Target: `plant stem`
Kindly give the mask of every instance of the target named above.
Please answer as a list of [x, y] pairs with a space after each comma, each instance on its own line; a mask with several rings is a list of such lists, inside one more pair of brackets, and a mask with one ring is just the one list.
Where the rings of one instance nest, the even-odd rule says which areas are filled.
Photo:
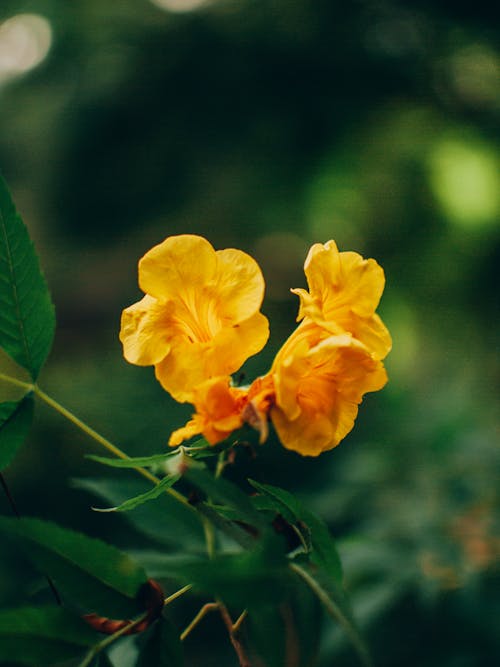
[[145, 612], [125, 626], [121, 628], [116, 632], [114, 634], [110, 635], [90, 649], [83, 661], [79, 663], [78, 667], [88, 667], [96, 655], [112, 643], [135, 627], [147, 617], [148, 612]]
[[[248, 657], [245, 652], [243, 645], [237, 635], [237, 631], [239, 629], [238, 620], [234, 625], [225, 605], [219, 601], [218, 606], [220, 612], [223, 620], [227, 628], [231, 642], [239, 660], [240, 667], [252, 667]], [[237, 625], [237, 630], [234, 629]]]
[[166, 606], [179, 597], [180, 597], [185, 593], [189, 591], [192, 587], [192, 586], [190, 583], [179, 590], [164, 599], [164, 606]]
[[318, 583], [306, 570], [296, 563], [290, 563], [289, 567], [303, 579], [323, 604], [330, 615], [341, 625], [358, 655], [361, 664], [365, 667], [373, 667], [371, 659], [367, 649], [362, 639], [351, 622], [344, 614], [335, 602], [325, 592]]
[[[36, 385], [32, 385], [32, 389], [36, 396], [72, 423], [111, 453], [118, 458], [125, 460], [129, 459], [128, 455], [84, 422], [42, 390]], [[135, 467], [134, 470], [157, 486], [161, 480], [143, 467]], [[172, 488], [166, 488], [166, 492], [184, 505], [195, 511], [184, 496]]]
[[206, 603], [199, 611], [193, 619], [181, 634], [179, 639], [183, 642], [186, 638], [205, 616], [208, 612], [214, 611], [218, 608], [218, 604], [215, 602], [210, 603]]

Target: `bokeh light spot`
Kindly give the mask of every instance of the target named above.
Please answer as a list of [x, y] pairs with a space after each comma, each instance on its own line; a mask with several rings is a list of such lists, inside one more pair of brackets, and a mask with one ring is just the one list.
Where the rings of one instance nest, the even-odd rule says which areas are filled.
[[150, 0], [153, 4], [160, 8], [171, 12], [180, 13], [189, 12], [194, 11], [208, 4], [211, 0]]
[[8, 19], [0, 25], [0, 83], [25, 73], [37, 66], [44, 60], [50, 49], [52, 41], [52, 32], [50, 24], [46, 18], [36, 14], [19, 14]]
[[500, 179], [499, 160], [493, 150], [479, 143], [448, 139], [437, 144], [431, 152], [429, 162], [431, 187], [446, 217], [453, 223], [463, 228], [488, 227], [495, 225], [500, 211]]

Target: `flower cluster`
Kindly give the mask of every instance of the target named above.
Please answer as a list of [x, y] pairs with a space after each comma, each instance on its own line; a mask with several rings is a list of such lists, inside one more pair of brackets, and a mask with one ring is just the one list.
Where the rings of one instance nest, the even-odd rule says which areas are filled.
[[364, 393], [381, 389], [388, 380], [382, 361], [391, 349], [391, 338], [383, 322], [375, 312], [384, 288], [384, 272], [374, 259], [365, 260], [355, 252], [339, 252], [334, 241], [313, 245], [305, 261], [308, 290], [292, 289], [300, 298], [298, 326], [278, 352], [269, 372], [246, 388], [233, 387], [231, 377], [247, 359], [262, 349], [269, 335], [267, 319], [260, 312], [264, 290], [264, 281], [257, 263], [244, 252], [232, 249], [216, 251], [205, 239], [192, 235], [171, 236], [150, 251], [139, 261], [139, 284], [145, 295], [142, 300], [123, 311], [120, 336], [126, 360], [139, 365], [154, 365], [157, 379], [177, 401], [193, 403], [196, 411], [190, 421], [171, 435], [169, 444], [174, 446], [195, 435], [202, 434], [210, 444], [217, 444], [245, 423], [258, 428], [262, 441], [266, 440], [270, 418], [282, 445], [303, 455], [315, 456], [336, 446], [353, 427]]

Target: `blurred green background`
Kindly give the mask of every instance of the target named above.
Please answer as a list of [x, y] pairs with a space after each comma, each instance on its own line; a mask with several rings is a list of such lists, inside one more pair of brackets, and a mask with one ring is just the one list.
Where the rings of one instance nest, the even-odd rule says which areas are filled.
[[[355, 612], [370, 643], [377, 667], [490, 667], [498, 662], [499, 579], [498, 292], [500, 257], [500, 22], [495, 3], [298, 0], [71, 0], [2, 0], [0, 7], [0, 167], [34, 239], [53, 294], [59, 320], [55, 346], [40, 382], [47, 391], [131, 454], [160, 452], [173, 429], [183, 424], [190, 407], [175, 405], [155, 381], [151, 370], [126, 365], [117, 336], [121, 309], [140, 298], [135, 275], [138, 257], [168, 235], [188, 232], [205, 235], [216, 248], [239, 247], [258, 259], [268, 283], [264, 311], [271, 321], [271, 339], [265, 351], [245, 366], [248, 380], [267, 370], [272, 356], [293, 328], [298, 304], [288, 288], [305, 285], [302, 267], [309, 244], [335, 238], [340, 248], [376, 258], [386, 271], [387, 284], [380, 311], [393, 336], [394, 348], [387, 360], [390, 382], [383, 392], [365, 397], [355, 429], [338, 448], [312, 461], [286, 451], [271, 439], [248, 465], [252, 476], [296, 492], [327, 520], [338, 539]], [[124, 546], [142, 547], [123, 519], [90, 512], [96, 498], [74, 486], [74, 477], [101, 476], [103, 470], [83, 458], [95, 445], [40, 405], [35, 430], [6, 475], [22, 513], [53, 519]], [[202, 667], [233, 665], [236, 660], [220, 634], [217, 650], [212, 638], [221, 629], [214, 619], [192, 636], [187, 664]], [[0, 549], [0, 606], [25, 601], [33, 584]], [[319, 666], [356, 664], [338, 629], [326, 622]], [[5, 499], [0, 497], [0, 513], [10, 512]]]

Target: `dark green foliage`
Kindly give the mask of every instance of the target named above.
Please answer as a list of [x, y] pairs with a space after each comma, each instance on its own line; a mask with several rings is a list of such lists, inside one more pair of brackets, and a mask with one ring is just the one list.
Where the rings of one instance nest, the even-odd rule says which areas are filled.
[[183, 667], [184, 663], [182, 646], [180, 641], [178, 632], [172, 625], [165, 615], [162, 615], [149, 632], [145, 642], [141, 648], [136, 667]]
[[21, 366], [30, 372], [35, 381], [50, 351], [55, 329], [55, 319], [54, 310], [45, 280], [40, 270], [38, 259], [26, 228], [16, 210], [4, 180], [0, 175], [0, 346]]
[[154, 486], [149, 490], [143, 493], [133, 497], [114, 507], [105, 509], [98, 508], [94, 508], [94, 510], [102, 512], [125, 511], [130, 511], [151, 500], [154, 500], [164, 493], [180, 479], [180, 475], [168, 475], [162, 479], [158, 485]]
[[80, 618], [71, 614], [68, 610], [52, 606], [48, 607], [39, 606], [37, 607], [24, 607], [8, 610], [0, 611], [0, 662], [9, 662], [36, 667], [43, 667], [67, 660], [85, 652], [85, 647], [91, 646], [98, 641], [98, 635]]
[[342, 567], [335, 543], [325, 523], [302, 505], [294, 495], [287, 491], [270, 485], [266, 485], [250, 480], [251, 485], [269, 498], [274, 509], [284, 515], [285, 519], [294, 524], [303, 537], [304, 541], [310, 542], [311, 560], [325, 569], [338, 585], [342, 580]]
[[16, 519], [0, 518], [0, 532], [4, 537], [11, 537], [18, 541], [21, 552], [27, 558], [43, 573], [53, 578], [57, 587], [68, 602], [79, 607], [85, 612], [95, 612], [100, 615], [115, 618], [124, 618], [139, 613], [142, 609], [136, 598], [142, 585], [146, 583], [147, 579], [144, 570], [130, 558], [115, 548], [101, 541], [58, 526], [52, 523], [35, 519]]
[[[154, 502], [138, 507], [133, 511], [125, 514], [127, 519], [139, 533], [145, 535], [149, 538], [166, 545], [177, 548], [181, 543], [185, 552], [198, 552], [206, 550], [201, 521], [195, 510], [180, 503], [167, 494], [163, 493]], [[81, 479], [74, 481], [74, 485], [91, 493], [103, 499], [115, 507], [126, 501], [132, 495], [136, 496], [151, 491], [151, 484], [141, 479], [120, 477], [116, 479]]]
[[0, 470], [2, 470], [11, 463], [18, 449], [24, 441], [30, 429], [33, 417], [33, 396], [27, 396], [18, 403], [4, 403], [0, 404]]

